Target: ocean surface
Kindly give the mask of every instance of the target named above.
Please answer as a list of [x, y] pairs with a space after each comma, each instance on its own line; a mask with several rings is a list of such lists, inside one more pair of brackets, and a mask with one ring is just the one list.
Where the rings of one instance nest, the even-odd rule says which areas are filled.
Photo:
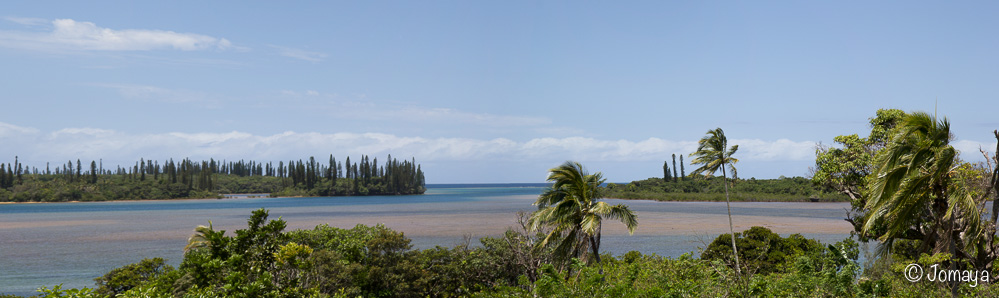
[[[94, 287], [93, 279], [115, 268], [147, 258], [162, 257], [175, 267], [180, 262], [187, 239], [197, 225], [207, 225], [210, 220], [216, 230], [227, 230], [227, 235], [245, 227], [251, 211], [262, 208], [268, 209], [271, 219], [281, 218], [288, 223], [288, 229], [310, 229], [320, 224], [349, 228], [359, 224], [372, 225], [382, 223], [390, 228], [404, 232], [416, 249], [456, 245], [468, 237], [499, 236], [508, 228], [517, 226], [517, 212], [536, 210], [532, 204], [543, 189], [544, 184], [466, 184], [462, 185], [429, 185], [425, 195], [408, 196], [267, 198], [71, 203], [0, 204], [0, 293], [33, 295], [38, 287], [62, 284], [64, 288]], [[638, 215], [639, 228], [630, 236], [621, 223], [605, 222], [601, 248], [617, 256], [632, 250], [674, 257], [691, 252], [695, 255], [718, 235], [729, 231], [725, 202], [661, 202], [607, 199], [610, 204], [626, 204]], [[849, 203], [732, 203], [732, 212], [737, 231], [756, 225], [766, 226], [783, 235], [797, 233], [829, 243], [849, 237], [850, 225], [843, 221]]]

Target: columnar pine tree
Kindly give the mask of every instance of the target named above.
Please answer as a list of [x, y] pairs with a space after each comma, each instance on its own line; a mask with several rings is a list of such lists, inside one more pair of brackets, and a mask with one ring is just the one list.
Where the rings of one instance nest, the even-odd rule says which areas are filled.
[[335, 165], [335, 160], [332, 154], [331, 153], [329, 160], [329, 164], [327, 168], [326, 169], [326, 177], [328, 180], [335, 181], [335, 174], [334, 174], [336, 166]]
[[683, 160], [683, 156], [681, 153], [680, 158], [680, 165], [681, 173], [679, 177], [682, 182], [685, 176], [684, 164]]
[[663, 168], [664, 174], [664, 178], [663, 178], [665, 182], [669, 182], [671, 179], [670, 170], [668, 165], [669, 163], [668, 161], [664, 161]]
[[675, 183], [677, 179], [676, 166], [676, 155], [674, 154], [672, 154], [673, 168], [673, 180]]
[[96, 184], [97, 182], [97, 165], [95, 161], [92, 161], [91, 165], [90, 176], [91, 176], [90, 181], [91, 184]]
[[15, 156], [15, 163], [14, 174], [16, 175], [18, 184], [23, 183], [23, 181], [21, 171], [21, 165], [20, 165], [18, 156]]
[[350, 163], [350, 159], [349, 155], [346, 159], [344, 166], [345, 171], [346, 170], [345, 174], [345, 178], [349, 179], [353, 178], [352, 173], [353, 175], [351, 168], [352, 170], [351, 161]]

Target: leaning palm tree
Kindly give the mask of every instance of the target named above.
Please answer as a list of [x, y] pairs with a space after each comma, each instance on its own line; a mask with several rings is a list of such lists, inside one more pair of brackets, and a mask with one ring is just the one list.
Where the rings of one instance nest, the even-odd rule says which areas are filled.
[[738, 149], [738, 145], [733, 145], [726, 151], [727, 143], [727, 139], [721, 127], [708, 131], [706, 136], [699, 140], [697, 151], [689, 155], [695, 158], [690, 162], [694, 165], [702, 165], [691, 174], [696, 175], [703, 173], [706, 177], [714, 174], [717, 170], [721, 169], [723, 176], [723, 182], [726, 193], [726, 206], [727, 206], [733, 252], [737, 273], [741, 274], [738, 253], [734, 233], [734, 228], [732, 220], [728, 186], [726, 168], [726, 164], [733, 174], [733, 177], [737, 177], [737, 172], [734, 166], [739, 160], [735, 158], [731, 157]]
[[875, 157], [874, 170], [869, 188], [869, 197], [866, 207], [870, 214], [863, 225], [864, 233], [877, 231], [883, 244], [881, 252], [885, 253], [895, 239], [907, 239], [922, 240], [923, 249], [935, 252], [944, 252], [949, 248], [952, 252], [959, 236], [954, 226], [958, 217], [967, 228], [966, 235], [974, 239], [981, 231], [980, 211], [975, 201], [964, 189], [951, 187], [957, 152], [949, 143], [952, 137], [949, 131], [949, 121], [945, 118], [939, 122], [927, 113], [915, 112], [906, 117], [886, 148]]
[[612, 206], [599, 200], [601, 196], [599, 187], [605, 180], [599, 172], [591, 175], [586, 172], [582, 165], [577, 162], [568, 161], [558, 167], [550, 169], [547, 181], [554, 182], [552, 186], [541, 194], [535, 203], [540, 210], [533, 213], [529, 221], [531, 229], [537, 231], [544, 227], [552, 228], [540, 244], [542, 246], [552, 245], [555, 241], [555, 254], [565, 260], [574, 257], [582, 258], [588, 264], [601, 262], [599, 252], [602, 222], [604, 218], [621, 220], [632, 234], [637, 226], [637, 217], [626, 205], [620, 204]]

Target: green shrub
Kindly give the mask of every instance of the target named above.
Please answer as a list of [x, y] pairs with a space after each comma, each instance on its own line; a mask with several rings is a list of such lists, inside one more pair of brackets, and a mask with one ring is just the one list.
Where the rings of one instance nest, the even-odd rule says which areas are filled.
[[102, 276], [94, 279], [97, 286], [96, 292], [101, 295], [114, 296], [125, 292], [133, 288], [148, 282], [175, 269], [173, 267], [165, 264], [162, 258], [147, 259], [135, 263], [116, 268]]
[[[787, 264], [797, 256], [821, 254], [824, 248], [818, 241], [807, 239], [798, 234], [794, 234], [784, 238], [764, 227], [755, 226], [741, 233], [736, 233], [735, 237], [740, 259], [742, 262], [743, 270], [760, 274], [767, 274], [782, 271], [781, 266]], [[701, 258], [705, 260], [720, 260], [729, 264], [734, 265], [731, 240], [731, 234], [721, 234], [702, 253]]]

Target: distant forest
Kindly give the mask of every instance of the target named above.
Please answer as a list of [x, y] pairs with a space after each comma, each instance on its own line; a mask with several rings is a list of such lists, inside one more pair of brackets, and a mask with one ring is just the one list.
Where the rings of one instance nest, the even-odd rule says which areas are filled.
[[209, 160], [197, 162], [189, 159], [157, 161], [141, 159], [130, 167], [117, 166], [113, 169], [104, 169], [101, 161], [91, 161], [88, 168], [79, 159], [52, 167], [48, 164], [42, 169], [22, 165], [16, 156], [13, 163], [0, 164], [0, 201], [13, 202], [52, 202], [200, 198], [220, 198], [223, 193], [268, 193], [272, 196], [330, 196], [423, 194], [426, 190], [424, 172], [414, 159], [400, 161], [389, 156], [384, 164], [379, 164], [378, 159], [362, 156], [360, 161], [351, 162], [349, 157], [339, 163], [331, 154], [327, 163], [319, 162], [312, 156], [306, 160], [273, 162]]
[[[667, 179], [661, 178], [652, 178], [636, 181], [626, 184], [608, 184], [604, 190], [604, 196], [612, 198], [629, 199], [640, 199], [664, 201], [725, 201], [724, 186], [717, 181], [722, 177], [705, 177], [698, 175], [679, 178], [672, 176]], [[802, 177], [781, 177], [777, 179], [729, 179], [732, 201], [768, 201], [791, 202], [849, 202], [849, 197], [830, 188], [814, 184], [810, 179]]]
[[[699, 175], [687, 175], [684, 167], [683, 154], [679, 156], [680, 163], [677, 168], [677, 154], [672, 154], [672, 163], [667, 159], [663, 165], [663, 177], [636, 181], [626, 184], [607, 184], [603, 189], [603, 195], [610, 198], [655, 200], [660, 201], [725, 201], [725, 192], [724, 185], [716, 181], [722, 177], [706, 177]], [[782, 202], [786, 201], [837, 202], [849, 202], [848, 196], [829, 187], [817, 185], [809, 179], [802, 177], [793, 177], [789, 178], [782, 176], [777, 179], [746, 179], [730, 178], [729, 182], [732, 201], [767, 201]]]

